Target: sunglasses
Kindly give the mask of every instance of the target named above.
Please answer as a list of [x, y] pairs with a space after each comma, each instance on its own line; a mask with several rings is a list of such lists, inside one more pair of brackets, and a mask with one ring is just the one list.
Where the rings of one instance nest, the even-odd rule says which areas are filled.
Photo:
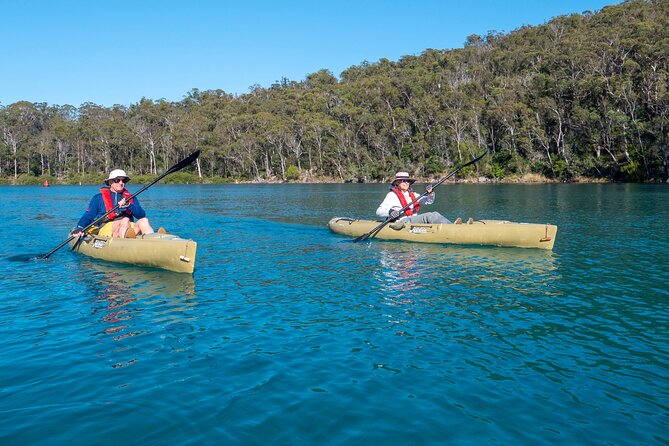
[[116, 183], [122, 183], [126, 184], [131, 180], [128, 178], [114, 178], [116, 179], [112, 179], [111, 182]]
[[410, 183], [410, 180], [404, 179], [402, 179], [397, 181], [400, 183]]

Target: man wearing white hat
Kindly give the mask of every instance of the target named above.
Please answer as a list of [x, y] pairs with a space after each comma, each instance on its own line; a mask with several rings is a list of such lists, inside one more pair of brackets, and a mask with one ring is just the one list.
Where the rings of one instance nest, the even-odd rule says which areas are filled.
[[[435, 224], [451, 224], [452, 222], [438, 212], [418, 213], [422, 205], [429, 205], [433, 203], [435, 196], [431, 186], [427, 186], [425, 195], [402, 212], [401, 210], [417, 198], [410, 186], [417, 180], [410, 177], [408, 172], [397, 172], [391, 184], [390, 190], [383, 201], [376, 210], [376, 216], [384, 218], [390, 218], [397, 221], [390, 225], [393, 229], [401, 229], [405, 222]], [[459, 217], [456, 223], [461, 223], [462, 221]]]
[[133, 238], [138, 235], [154, 233], [144, 210], [137, 199], [125, 188], [130, 179], [124, 170], [116, 169], [111, 171], [105, 182], [106, 187], [101, 188], [99, 193], [93, 196], [86, 211], [80, 219], [76, 228], [71, 232], [75, 235], [80, 235], [82, 229], [89, 225], [118, 205], [119, 209], [109, 214], [105, 223], [110, 222], [111, 236], [123, 238]]

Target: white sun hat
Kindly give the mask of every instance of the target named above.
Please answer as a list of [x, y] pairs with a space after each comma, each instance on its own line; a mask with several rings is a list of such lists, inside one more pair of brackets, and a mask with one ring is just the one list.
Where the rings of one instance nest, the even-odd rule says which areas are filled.
[[118, 169], [116, 169], [111, 171], [105, 183], [108, 185], [111, 180], [119, 178], [124, 178], [124, 183], [128, 183], [130, 181], [130, 177], [128, 176], [124, 170]]

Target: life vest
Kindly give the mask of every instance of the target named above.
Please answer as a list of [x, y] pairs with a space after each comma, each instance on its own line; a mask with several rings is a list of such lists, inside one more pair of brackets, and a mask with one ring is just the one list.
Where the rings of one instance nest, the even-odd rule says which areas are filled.
[[[408, 203], [404, 195], [399, 188], [396, 187], [391, 189], [398, 197], [402, 206], [402, 208], [406, 208], [405, 211], [404, 211], [407, 216], [411, 216], [419, 211], [420, 207], [419, 203], [416, 201], [413, 205], [413, 211], [410, 206], [407, 208], [406, 207]], [[408, 191], [412, 202], [417, 199], [413, 191]]]
[[[109, 188], [101, 188], [100, 192], [107, 212], [114, 208], [113, 201], [112, 202], [111, 192]], [[123, 196], [129, 204], [133, 204], [133, 200], [129, 198], [133, 195], [130, 192], [124, 189], [122, 193]], [[112, 212], [107, 215], [107, 219], [110, 221], [114, 220], [120, 216], [116, 212]], [[121, 216], [122, 217], [130, 217], [133, 215], [127, 207]]]

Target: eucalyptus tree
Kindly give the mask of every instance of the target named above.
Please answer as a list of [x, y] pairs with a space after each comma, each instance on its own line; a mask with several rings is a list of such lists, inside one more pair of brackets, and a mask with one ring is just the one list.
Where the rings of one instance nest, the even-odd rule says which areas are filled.
[[[288, 141], [292, 136], [292, 122], [288, 116], [262, 112], [259, 117], [259, 129], [261, 133], [262, 141], [261, 145], [264, 149], [265, 153], [265, 161], [268, 175], [276, 174], [282, 180], [286, 179]], [[276, 157], [278, 160], [278, 169], [274, 169]]]
[[22, 157], [26, 162], [26, 166], [25, 173], [29, 173], [29, 168], [31, 152], [30, 147], [32, 138], [39, 133], [43, 124], [38, 108], [32, 103], [27, 101], [19, 101], [8, 106], [0, 110], [2, 114], [2, 119], [0, 119], [0, 137], [5, 145], [10, 149], [14, 178], [17, 179], [19, 172], [19, 158]]
[[81, 105], [78, 111], [78, 124], [79, 134], [85, 142], [86, 151], [84, 152], [89, 156], [84, 156], [88, 161], [91, 166], [97, 166], [104, 172], [111, 170], [113, 144], [111, 126], [113, 121], [110, 116], [112, 113], [110, 109], [89, 102]]
[[[35, 139], [39, 159], [40, 175], [60, 175], [65, 171], [64, 152], [67, 152], [70, 147], [63, 138], [67, 133], [67, 140], [72, 133], [77, 117], [77, 111], [75, 107], [68, 105], [63, 106], [50, 106], [45, 111], [44, 124], [41, 130]], [[64, 126], [68, 126], [70, 130], [65, 133], [61, 131]]]
[[450, 135], [455, 144], [458, 162], [462, 162], [464, 159], [462, 151], [462, 145], [471, 130], [471, 110], [468, 103], [470, 99], [463, 92], [454, 90], [444, 92], [440, 97], [441, 107], [444, 113], [443, 116], [443, 125], [450, 130]]
[[212, 131], [212, 138], [218, 146], [225, 147], [223, 159], [232, 175], [238, 177], [251, 178], [257, 181], [261, 180], [260, 167], [260, 149], [256, 132], [254, 114], [251, 110], [258, 111], [256, 107], [241, 100], [231, 103], [222, 110], [220, 117]]
[[247, 115], [241, 116], [232, 116], [222, 125], [217, 126], [215, 130], [218, 140], [228, 147], [227, 158], [231, 164], [230, 169], [234, 176], [249, 178], [257, 181], [261, 181], [260, 165], [261, 159], [257, 156], [260, 152], [260, 148], [258, 140], [255, 136], [253, 128], [255, 121], [251, 116]]
[[324, 175], [324, 147], [326, 143], [326, 130], [334, 124], [331, 112], [332, 108], [341, 102], [338, 92], [339, 88], [337, 79], [327, 70], [322, 70], [307, 76], [303, 86], [305, 90], [301, 97], [301, 106], [296, 117], [296, 131], [307, 155], [308, 172], [311, 176], [316, 173]]
[[[128, 111], [128, 125], [140, 141], [145, 153], [148, 157], [148, 173], [157, 174], [157, 153], [158, 145], [164, 131], [164, 121], [161, 114], [160, 107], [165, 101], [154, 101], [144, 98], [139, 103], [131, 105]], [[140, 158], [135, 168], [141, 171], [143, 166]], [[132, 166], [135, 153], [131, 152], [130, 156]]]
[[72, 106], [67, 105], [59, 108], [51, 117], [48, 121], [45, 130], [46, 135], [42, 138], [49, 141], [53, 148], [52, 155], [55, 175], [59, 177], [67, 177], [71, 170], [71, 163], [73, 159], [78, 160], [78, 157], [74, 147], [78, 125], [78, 110]]
[[207, 93], [193, 88], [184, 99], [175, 105], [176, 112], [174, 125], [173, 129], [175, 137], [175, 146], [181, 151], [188, 153], [198, 149], [202, 151], [200, 156], [196, 161], [196, 169], [199, 177], [203, 178], [202, 165], [204, 159], [209, 165], [212, 176], [215, 168], [213, 161], [212, 148], [203, 146], [213, 125], [207, 116], [205, 102]]
[[[303, 141], [303, 135], [304, 123], [301, 117], [302, 112], [307, 105], [305, 98], [307, 91], [298, 84], [292, 83], [281, 88], [273, 88], [270, 105], [270, 109], [280, 124], [275, 126], [275, 130], [266, 135], [276, 143], [281, 166], [282, 178], [286, 179], [286, 162], [297, 167], [298, 171], [302, 171], [302, 158], [305, 152]], [[285, 154], [282, 152], [285, 146]]]

